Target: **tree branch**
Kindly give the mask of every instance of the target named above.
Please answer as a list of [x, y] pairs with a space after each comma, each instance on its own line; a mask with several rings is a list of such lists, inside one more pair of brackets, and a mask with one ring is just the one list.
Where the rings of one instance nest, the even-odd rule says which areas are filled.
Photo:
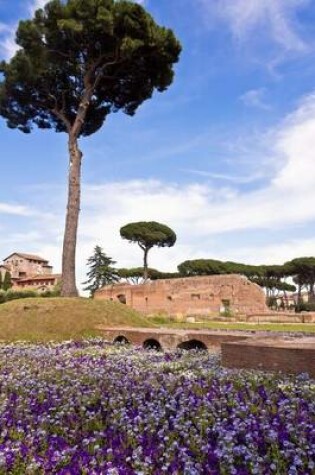
[[48, 94], [48, 96], [52, 98], [54, 100], [55, 106], [55, 107], [51, 109], [51, 110], [56, 117], [63, 122], [67, 129], [68, 133], [70, 132], [71, 128], [71, 124], [69, 120], [67, 118], [64, 112], [65, 106], [65, 100], [63, 95], [63, 108], [60, 110], [58, 107], [58, 102], [55, 96], [51, 94]]

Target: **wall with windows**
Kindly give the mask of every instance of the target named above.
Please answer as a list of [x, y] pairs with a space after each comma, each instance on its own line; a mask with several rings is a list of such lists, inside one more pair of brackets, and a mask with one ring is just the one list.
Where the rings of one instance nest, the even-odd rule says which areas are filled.
[[192, 277], [173, 279], [158, 280], [139, 285], [117, 284], [105, 287], [95, 293], [95, 298], [99, 298], [118, 301], [146, 314], [152, 314], [162, 312], [171, 315], [210, 315], [214, 314], [233, 315], [244, 315], [268, 312], [265, 302], [265, 294], [261, 288], [244, 277], [239, 275], [218, 275], [216, 276]]

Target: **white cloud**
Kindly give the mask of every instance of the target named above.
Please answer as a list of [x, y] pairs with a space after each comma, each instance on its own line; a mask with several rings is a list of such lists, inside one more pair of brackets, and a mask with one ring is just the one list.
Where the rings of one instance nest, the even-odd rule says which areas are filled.
[[15, 42], [15, 36], [16, 26], [18, 25], [11, 26], [1, 23], [0, 24], [0, 51], [1, 55], [5, 60], [9, 59], [14, 55], [18, 48], [18, 47]]
[[[78, 284], [85, 280], [86, 262], [96, 244], [101, 245], [107, 253], [117, 261], [119, 266], [139, 266], [142, 261], [142, 253], [138, 247], [122, 240], [119, 234], [120, 227], [129, 222], [141, 220], [154, 220], [170, 225], [177, 233], [178, 241], [172, 249], [152, 249], [149, 258], [150, 265], [165, 270], [175, 270], [178, 263], [184, 260], [201, 257], [213, 257], [240, 260], [246, 262], [281, 262], [295, 256], [314, 254], [315, 244], [314, 239], [306, 239], [301, 231], [301, 239], [290, 236], [292, 227], [315, 223], [315, 162], [314, 158], [315, 142], [315, 93], [303, 99], [292, 114], [279, 125], [276, 130], [264, 136], [274, 175], [267, 183], [252, 191], [237, 187], [238, 174], [234, 183], [230, 178], [228, 186], [194, 183], [188, 184], [170, 183], [154, 180], [136, 180], [83, 186], [82, 209], [80, 218], [78, 252]], [[15, 235], [16, 245], [25, 246], [21, 251], [39, 253], [49, 258], [59, 271], [60, 263], [64, 217], [61, 205], [48, 198], [37, 202], [45, 201], [47, 207], [57, 216], [40, 216], [40, 211], [31, 210], [35, 215], [29, 220], [27, 233], [34, 229], [40, 234], [31, 241], [19, 242], [20, 225], [7, 235]], [[260, 246], [254, 244], [231, 242], [231, 237], [241, 231], [260, 234]], [[25, 216], [30, 210], [14, 205], [1, 204], [0, 211]], [[12, 245], [3, 243], [2, 252], [12, 251]], [[60, 189], [55, 193], [50, 189], [47, 197], [61, 196]], [[270, 246], [268, 236], [272, 231], [275, 243]], [[256, 156], [255, 141], [253, 141], [253, 161]], [[40, 196], [43, 192], [39, 188], [36, 193]], [[283, 238], [283, 231], [287, 232], [287, 238]]]
[[[267, 233], [271, 230], [288, 229], [292, 226], [315, 221], [315, 162], [314, 158], [315, 138], [315, 94], [304, 99], [295, 112], [280, 125], [276, 132], [269, 135], [270, 151], [275, 162], [280, 162], [282, 166], [269, 183], [259, 190], [247, 192], [232, 188], [195, 184], [182, 185], [143, 180], [111, 183], [95, 186], [86, 186], [83, 192], [83, 207], [80, 231], [80, 257], [86, 259], [91, 252], [95, 244], [100, 244], [113, 257], [119, 260], [119, 266], [132, 266], [141, 264], [141, 251], [134, 245], [125, 242], [120, 239], [119, 232], [120, 227], [129, 222], [140, 220], [156, 220], [170, 225], [178, 234], [178, 242], [174, 248], [151, 250], [150, 264], [165, 270], [175, 269], [177, 264], [183, 260], [203, 256], [213, 256], [216, 242], [224, 240], [224, 234], [245, 230], [260, 230]], [[293, 241], [289, 239], [280, 245], [278, 258], [285, 260], [294, 255], [310, 253], [311, 247], [308, 241]], [[256, 247], [246, 250], [232, 246], [227, 250], [225, 258], [232, 258], [236, 254], [249, 262], [254, 261], [261, 255], [264, 260], [272, 248], [262, 246], [259, 253]], [[272, 256], [277, 256], [275, 244]], [[83, 270], [81, 262], [81, 275]]]
[[0, 214], [4, 214], [22, 216], [30, 216], [34, 215], [34, 211], [27, 207], [22, 205], [14, 205], [6, 203], [1, 203], [0, 201]]
[[[18, 25], [17, 23], [11, 25], [2, 23], [0, 23], [0, 51], [1, 55], [6, 61], [13, 57], [16, 52], [19, 48], [15, 41], [15, 36]], [[27, 12], [29, 17], [32, 17], [37, 9], [42, 8], [49, 0], [31, 0], [27, 5]]]
[[276, 43], [286, 50], [296, 52], [301, 52], [307, 50], [307, 45], [297, 32], [295, 14], [301, 8], [309, 4], [309, 0], [218, 0], [215, 2], [209, 2], [209, 0], [199, 0], [209, 14], [209, 17], [216, 14], [228, 24], [234, 37], [238, 40], [242, 41], [252, 35], [256, 35], [259, 28], [259, 35], [268, 35]]
[[8, 28], [8, 26], [6, 24], [0, 23], [0, 34], [3, 33], [7, 32]]
[[251, 183], [259, 180], [263, 178], [265, 174], [259, 173], [255, 173], [251, 175], [244, 176], [236, 175], [231, 175], [220, 173], [216, 173], [203, 170], [185, 169], [186, 172], [197, 175], [214, 179], [215, 180], [220, 180], [230, 182], [236, 184], [242, 184]]
[[[13, 57], [16, 52], [19, 48], [15, 41], [15, 35], [18, 25], [16, 22], [14, 25], [7, 25], [3, 23], [0, 23], [0, 56], [7, 60]], [[30, 0], [27, 5], [27, 12], [29, 17], [33, 17], [35, 11], [43, 7], [47, 4], [49, 0]], [[134, 0], [135, 2], [140, 4], [144, 6], [147, 4], [147, 0]]]
[[[311, 239], [291, 239], [289, 238], [285, 241], [263, 246], [246, 246], [231, 250], [229, 254], [229, 259], [240, 262], [256, 264], [281, 264], [287, 261], [300, 256], [313, 256], [315, 247], [315, 238]], [[224, 255], [217, 257], [224, 259]]]
[[257, 89], [252, 89], [247, 91], [242, 95], [241, 95], [239, 99], [244, 105], [248, 107], [252, 107], [264, 110], [270, 110], [271, 106], [266, 102], [266, 89], [264, 88], [259, 88]]
[[32, 16], [35, 12], [38, 9], [42, 8], [47, 4], [49, 0], [32, 0], [29, 4], [29, 8], [28, 8], [30, 16]]

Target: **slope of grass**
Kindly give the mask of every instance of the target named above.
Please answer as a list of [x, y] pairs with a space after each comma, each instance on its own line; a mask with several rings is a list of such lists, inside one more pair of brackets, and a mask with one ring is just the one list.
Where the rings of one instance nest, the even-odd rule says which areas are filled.
[[52, 340], [59, 341], [70, 339], [78, 339], [84, 337], [102, 335], [94, 328], [98, 325], [119, 326], [125, 325], [141, 327], [153, 325], [137, 312], [121, 304], [103, 300], [96, 300], [81, 298], [76, 299], [66, 298], [30, 298], [13, 301], [0, 305], [0, 340], [11, 341], [23, 340], [32, 341], [48, 341]]

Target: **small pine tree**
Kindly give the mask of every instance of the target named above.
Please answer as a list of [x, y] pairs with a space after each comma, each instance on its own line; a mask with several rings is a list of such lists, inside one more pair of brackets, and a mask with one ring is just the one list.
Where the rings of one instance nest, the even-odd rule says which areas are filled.
[[0, 289], [1, 291], [3, 284], [2, 273], [0, 270]]
[[89, 279], [82, 284], [87, 286], [83, 289], [90, 291], [90, 295], [93, 297], [95, 291], [101, 288], [106, 285], [119, 281], [118, 271], [113, 267], [116, 263], [111, 257], [106, 256], [101, 247], [96, 245], [94, 249], [94, 253], [87, 261], [88, 265], [90, 269], [87, 275]]
[[9, 290], [12, 286], [11, 276], [10, 272], [6, 271], [2, 285], [2, 289], [5, 291]]

